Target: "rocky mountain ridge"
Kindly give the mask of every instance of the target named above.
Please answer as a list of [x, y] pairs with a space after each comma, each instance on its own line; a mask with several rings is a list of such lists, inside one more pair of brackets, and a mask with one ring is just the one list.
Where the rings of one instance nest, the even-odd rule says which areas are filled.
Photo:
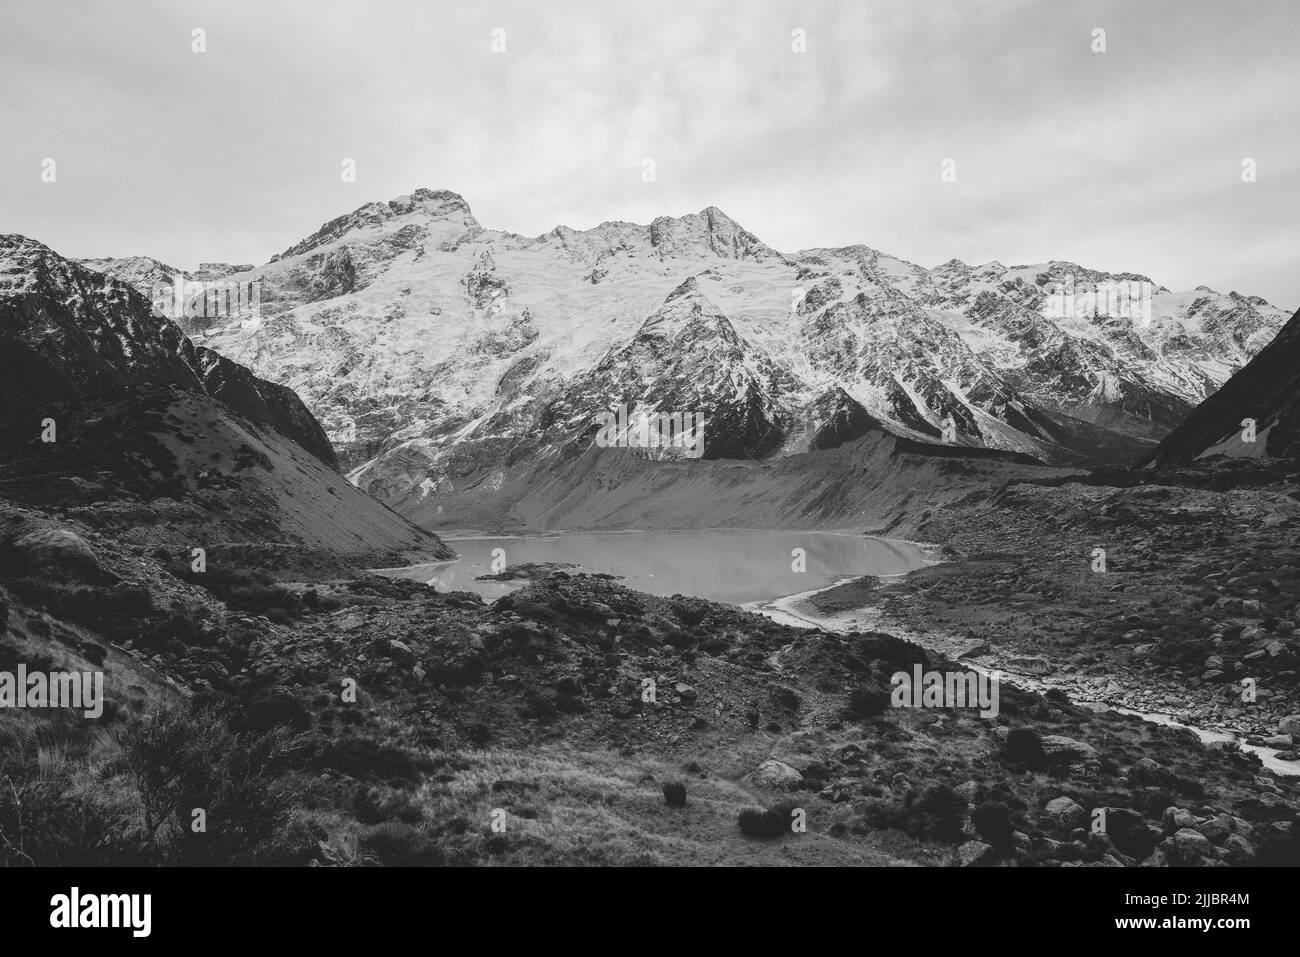
[[1300, 457], [1300, 311], [1296, 312], [1273, 340], [1219, 390], [1191, 413], [1153, 452], [1145, 464], [1162, 466], [1184, 464], [1212, 456], [1283, 459]]
[[172, 320], [156, 315], [151, 301], [131, 286], [67, 260], [36, 241], [0, 235], [0, 365], [7, 371], [0, 383], [0, 502], [77, 514], [127, 541], [209, 548], [250, 540], [293, 549], [355, 555], [443, 557], [451, 554], [437, 537], [417, 528], [344, 480], [321, 425], [289, 388], [262, 379], [226, 357], [192, 342]]
[[[830, 419], [877, 422], [888, 433], [925, 443], [947, 440], [958, 446], [1004, 450], [1056, 465], [1130, 461], [1141, 455], [1266, 345], [1287, 317], [1258, 297], [1205, 289], [1177, 294], [1136, 273], [1105, 273], [1062, 262], [1017, 266], [949, 262], [930, 270], [860, 245], [780, 254], [715, 208], [641, 225], [610, 221], [584, 231], [561, 226], [534, 238], [484, 228], [455, 192], [421, 190], [385, 203], [371, 203], [326, 224], [261, 267], [222, 278], [261, 284], [260, 316], [179, 321], [197, 341], [296, 391], [318, 417], [353, 480], [410, 514], [449, 493], [508, 485], [533, 463], [565, 463], [592, 447], [600, 414], [621, 403], [663, 411], [698, 411], [715, 424], [706, 434], [705, 459], [765, 460], [825, 447]], [[127, 281], [140, 267], [99, 264]], [[1130, 303], [1105, 294], [1115, 286], [1135, 293]]]

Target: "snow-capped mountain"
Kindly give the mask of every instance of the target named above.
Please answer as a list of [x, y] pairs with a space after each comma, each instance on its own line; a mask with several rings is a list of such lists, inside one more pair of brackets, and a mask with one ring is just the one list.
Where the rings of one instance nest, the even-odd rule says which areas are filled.
[[1272, 341], [1160, 443], [1146, 465], [1175, 465], [1213, 456], [1257, 458], [1300, 458], [1300, 311], [1296, 312]]
[[0, 438], [0, 499], [56, 510], [74, 510], [85, 522], [117, 530], [135, 540], [188, 549], [253, 541], [300, 550], [399, 558], [407, 553], [436, 558], [451, 555], [443, 543], [348, 483], [338, 471], [335, 454], [320, 426], [293, 390], [259, 378], [232, 360], [192, 342], [173, 321], [156, 315], [150, 300], [129, 285], [65, 259], [39, 242], [17, 235], [0, 235]]
[[[456, 488], [498, 487], [521, 469], [569, 460], [593, 447], [601, 414], [619, 404], [706, 416], [705, 459], [765, 460], [841, 443], [875, 427], [912, 440], [1005, 450], [1057, 463], [1131, 459], [1147, 450], [1270, 341], [1288, 315], [1258, 298], [1202, 288], [1177, 294], [1140, 275], [1097, 272], [1064, 262], [1011, 266], [949, 262], [930, 270], [859, 245], [781, 254], [715, 208], [641, 225], [612, 221], [584, 231], [561, 226], [535, 238], [484, 228], [455, 192], [421, 190], [386, 203], [371, 203], [332, 221], [259, 268], [214, 273], [221, 282], [259, 284], [257, 315], [174, 315], [194, 340], [297, 392], [318, 417], [354, 482], [409, 512]], [[158, 282], [145, 261], [130, 259], [89, 264], [130, 282]]]

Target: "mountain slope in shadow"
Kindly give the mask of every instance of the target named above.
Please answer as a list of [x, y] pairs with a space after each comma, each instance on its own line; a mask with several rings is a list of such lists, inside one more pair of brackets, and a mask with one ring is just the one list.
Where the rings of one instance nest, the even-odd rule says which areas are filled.
[[0, 237], [0, 452], [0, 495], [19, 505], [65, 513], [131, 541], [196, 546], [249, 542], [350, 555], [447, 557], [450, 553], [437, 537], [422, 531], [348, 483], [341, 475], [324, 431], [292, 390], [260, 379], [243, 367], [191, 342], [172, 321], [154, 314], [150, 301], [130, 287], [67, 260], [39, 243], [19, 236]]
[[[1300, 311], [1296, 312], [1269, 345], [1209, 398], [1194, 409], [1184, 422], [1164, 439], [1153, 453], [1138, 464], [1148, 466], [1185, 464], [1197, 459], [1211, 456], [1292, 458], [1300, 454]], [[1254, 420], [1254, 442], [1247, 440], [1246, 419]]]

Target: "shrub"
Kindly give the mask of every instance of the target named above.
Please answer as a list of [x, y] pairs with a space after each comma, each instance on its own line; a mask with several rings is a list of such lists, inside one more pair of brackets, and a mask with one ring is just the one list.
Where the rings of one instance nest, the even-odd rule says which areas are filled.
[[524, 705], [519, 709], [520, 714], [526, 719], [534, 721], [540, 724], [548, 724], [556, 720], [558, 712], [555, 693], [549, 689], [530, 690], [525, 693]]
[[112, 627], [134, 624], [153, 615], [155, 611], [151, 594], [144, 586], [120, 586], [112, 587], [92, 586], [80, 588], [70, 593], [51, 585], [50, 593], [42, 596], [42, 602], [50, 612], [71, 621], [102, 633]]
[[1046, 770], [1048, 763], [1047, 756], [1043, 748], [1039, 734], [1031, 728], [1017, 728], [1010, 731], [1004, 749], [1004, 755], [1009, 762], [1024, 766], [1033, 772]]
[[127, 837], [126, 829], [110, 808], [102, 807], [89, 797], [76, 795], [66, 774], [61, 774], [55, 779], [47, 779], [0, 776], [0, 838], [0, 866], [66, 866], [145, 865], [159, 862]]
[[849, 697], [849, 710], [854, 714], [864, 719], [873, 717], [885, 712], [890, 707], [890, 695], [886, 692], [868, 685], [863, 685], [853, 690]]
[[446, 860], [440, 849], [431, 838], [426, 828], [402, 822], [391, 821], [377, 824], [365, 829], [359, 837], [359, 846], [363, 859], [368, 863], [391, 867], [438, 866]]
[[95, 642], [85, 642], [81, 644], [79, 649], [88, 662], [97, 667], [102, 666], [107, 656], [107, 649]]
[[908, 823], [907, 831], [914, 836], [954, 843], [962, 839], [962, 829], [967, 805], [965, 800], [946, 784], [935, 784], [927, 787], [918, 794], [912, 795], [906, 804]]
[[398, 791], [385, 796], [376, 788], [359, 785], [353, 794], [350, 807], [351, 812], [362, 824], [375, 824], [394, 820], [410, 824], [420, 824], [424, 818], [421, 808], [412, 802], [408, 794]]
[[949, 843], [956, 843], [963, 839], [962, 829], [967, 803], [947, 785], [935, 784], [921, 792], [907, 795], [901, 804], [884, 800], [873, 799], [863, 802], [861, 809], [863, 822], [872, 827], [897, 829], [915, 838], [937, 840]]
[[685, 807], [687, 802], [687, 795], [686, 783], [679, 781], [672, 781], [664, 784], [662, 789], [667, 805], [671, 807]]
[[141, 633], [138, 642], [144, 648], [169, 648], [174, 641], [186, 646], [208, 643], [199, 628], [191, 618], [175, 613], [154, 624]]
[[[311, 836], [294, 831], [289, 820], [290, 793], [279, 781], [288, 768], [287, 756], [294, 739], [284, 728], [264, 734], [233, 732], [217, 709], [207, 705], [163, 709], [140, 719], [122, 738], [122, 763], [140, 793], [146, 837], [157, 841], [167, 861], [180, 864], [243, 865], [282, 863], [301, 858]], [[196, 834], [191, 827], [193, 808], [204, 808], [208, 830]]]
[[420, 769], [414, 759], [400, 748], [359, 737], [353, 737], [332, 741], [325, 745], [316, 762], [317, 766], [336, 770], [360, 780], [378, 781], [417, 782], [420, 776]]
[[997, 850], [1006, 853], [1012, 848], [1012, 836], [1015, 829], [1009, 810], [1003, 803], [987, 802], [976, 807], [971, 816], [973, 826], [978, 834]]
[[229, 607], [258, 614], [281, 608], [286, 614], [301, 614], [301, 604], [293, 593], [278, 585], [251, 584], [232, 588], [221, 596]]
[[189, 583], [203, 587], [226, 603], [228, 607], [254, 614], [266, 614], [274, 609], [282, 609], [284, 615], [295, 619], [303, 614], [303, 602], [291, 591], [275, 583], [268, 573], [260, 570], [240, 570], [222, 566], [213, 566], [204, 572], [194, 572], [186, 562], [180, 562], [169, 567], [172, 574]]
[[783, 836], [787, 829], [787, 820], [778, 810], [757, 808], [749, 808], [741, 811], [738, 818], [739, 829], [747, 837], [766, 839], [772, 839]]
[[268, 693], [253, 698], [244, 704], [242, 711], [236, 719], [240, 730], [264, 733], [277, 726], [284, 726], [296, 731], [306, 731], [312, 728], [312, 718], [310, 712], [300, 700], [289, 695]]

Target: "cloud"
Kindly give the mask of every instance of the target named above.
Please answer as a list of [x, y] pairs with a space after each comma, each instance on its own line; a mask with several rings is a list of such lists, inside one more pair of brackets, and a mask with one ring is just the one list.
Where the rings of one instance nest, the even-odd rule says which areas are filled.
[[[860, 242], [920, 263], [1071, 259], [1094, 267], [1143, 271], [1170, 287], [1228, 285], [1292, 307], [1300, 303], [1300, 273], [1293, 268], [1297, 190], [1296, 65], [1286, 43], [1300, 24], [1300, 9], [1287, 2], [1031, 2], [729, 3], [670, 0], [641, 4], [511, 2], [482, 5], [209, 2], [118, 5], [10, 0], [0, 8], [0, 119], [7, 143], [0, 157], [0, 229], [31, 235], [72, 256], [150, 254], [169, 262], [262, 261], [346, 210], [423, 186], [458, 190], [485, 225], [525, 233], [721, 207], [771, 245], [785, 250]], [[44, 157], [58, 161], [58, 183], [39, 181]], [[1244, 157], [1258, 160], [1258, 182], [1240, 182]], [[358, 183], [340, 182], [340, 162], [357, 160]], [[207, 53], [189, 49], [196, 26], [207, 30]], [[957, 182], [939, 181], [944, 158], [957, 161]], [[641, 161], [655, 159], [657, 182], [641, 182]], [[790, 49], [794, 28], [806, 31], [807, 53]], [[490, 51], [496, 28], [505, 29], [506, 53]], [[1091, 50], [1095, 28], [1106, 30], [1106, 53]]]

